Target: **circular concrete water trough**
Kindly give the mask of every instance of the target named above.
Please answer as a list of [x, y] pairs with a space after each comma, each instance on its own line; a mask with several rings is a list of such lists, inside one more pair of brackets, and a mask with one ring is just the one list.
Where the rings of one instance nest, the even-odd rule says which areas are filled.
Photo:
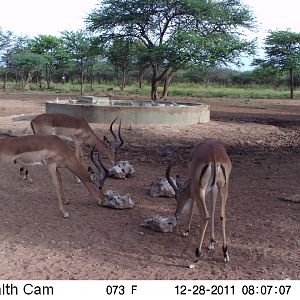
[[210, 118], [210, 106], [198, 103], [179, 102], [175, 103], [171, 102], [132, 101], [118, 100], [111, 100], [107, 98], [85, 97], [79, 97], [74, 100], [64, 100], [46, 101], [46, 113], [63, 113], [82, 118], [91, 123], [99, 123], [110, 124], [114, 118], [119, 117], [124, 125], [135, 124], [196, 124], [209, 122]]

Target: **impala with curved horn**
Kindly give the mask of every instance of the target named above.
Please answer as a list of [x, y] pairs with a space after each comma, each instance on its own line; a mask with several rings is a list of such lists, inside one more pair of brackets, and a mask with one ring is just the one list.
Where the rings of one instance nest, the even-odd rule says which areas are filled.
[[206, 230], [210, 217], [207, 209], [205, 197], [209, 192], [211, 195], [211, 236], [208, 248], [210, 250], [214, 249], [215, 236], [214, 233], [214, 216], [217, 197], [220, 193], [221, 207], [221, 214], [220, 216], [222, 224], [223, 246], [224, 261], [229, 261], [228, 249], [227, 247], [225, 227], [226, 224], [225, 209], [228, 193], [229, 176], [230, 176], [232, 165], [224, 147], [221, 143], [213, 139], [208, 139], [195, 145], [189, 156], [188, 167], [190, 178], [182, 183], [178, 174], [176, 177], [176, 185], [170, 177], [171, 163], [169, 163], [166, 172], [166, 177], [169, 183], [175, 191], [175, 196], [177, 203], [175, 214], [176, 219], [179, 220], [184, 212], [189, 209], [188, 221], [188, 225], [185, 236], [190, 232], [191, 221], [194, 208], [196, 203], [200, 214], [201, 230], [200, 241], [195, 251], [196, 257], [195, 263], [199, 260], [203, 241]]
[[[63, 213], [64, 219], [69, 216], [68, 212], [64, 209], [64, 204], [68, 204], [68, 201], [65, 197], [63, 191], [61, 178], [59, 170], [61, 168], [66, 168], [79, 178], [92, 196], [101, 205], [104, 199], [103, 192], [103, 186], [107, 176], [99, 168], [97, 163], [93, 158], [93, 162], [97, 168], [99, 173], [99, 177], [95, 176], [95, 173], [90, 166], [88, 172], [77, 158], [72, 150], [58, 137], [54, 135], [45, 135], [41, 136], [35, 135], [26, 135], [28, 136], [14, 137], [8, 137], [1, 139], [0, 146], [0, 168], [11, 162], [17, 163], [23, 166], [34, 165], [43, 165], [47, 166], [52, 178], [58, 198], [60, 211]], [[94, 154], [94, 148], [91, 155], [92, 157]]]
[[56, 135], [65, 140], [70, 140], [75, 142], [75, 156], [83, 163], [83, 157], [82, 144], [86, 144], [92, 146], [96, 145], [96, 149], [108, 158], [109, 162], [115, 165], [117, 151], [124, 145], [124, 141], [121, 135], [121, 120], [119, 124], [118, 137], [116, 135], [113, 130], [113, 124], [116, 122], [117, 118], [113, 120], [110, 126], [110, 131], [114, 139], [111, 143], [105, 135], [102, 141], [97, 135], [96, 135], [87, 122], [83, 119], [60, 113], [44, 113], [46, 114], [41, 114], [32, 119], [31, 124], [32, 129], [35, 135]]

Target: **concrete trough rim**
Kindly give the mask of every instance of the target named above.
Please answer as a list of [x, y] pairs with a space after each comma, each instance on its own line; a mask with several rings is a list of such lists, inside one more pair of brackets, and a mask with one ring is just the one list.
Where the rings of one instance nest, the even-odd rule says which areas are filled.
[[[171, 101], [158, 102], [156, 103], [171, 104], [164, 106], [157, 105], [151, 106], [121, 105], [117, 105], [117, 103], [129, 103], [129, 100], [112, 100], [102, 101], [98, 104], [84, 103], [69, 103], [73, 100], [46, 101], [46, 113], [63, 113], [82, 118], [91, 123], [99, 123], [108, 124], [117, 116], [121, 119], [123, 124], [147, 124], [184, 125], [206, 123], [210, 121], [210, 106], [202, 103], [182, 102], [177, 102], [178, 105], [172, 105]], [[134, 102], [145, 103], [151, 103], [148, 101], [138, 101], [134, 100]], [[114, 105], [109, 105], [109, 101], [113, 101]]]

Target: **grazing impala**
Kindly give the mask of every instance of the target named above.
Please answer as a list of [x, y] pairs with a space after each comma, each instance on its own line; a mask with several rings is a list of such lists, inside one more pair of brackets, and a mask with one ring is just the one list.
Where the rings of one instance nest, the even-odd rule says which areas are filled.
[[217, 197], [220, 192], [221, 208], [221, 216], [223, 239], [223, 246], [224, 262], [229, 261], [228, 248], [227, 248], [225, 228], [226, 222], [225, 213], [225, 209], [228, 192], [229, 176], [232, 168], [230, 160], [223, 145], [214, 139], [208, 139], [195, 145], [189, 156], [188, 167], [190, 178], [182, 184], [178, 175], [176, 177], [176, 184], [171, 180], [170, 175], [171, 164], [169, 163], [166, 173], [167, 180], [175, 191], [175, 197], [177, 201], [177, 205], [175, 215], [176, 219], [180, 219], [181, 215], [189, 208], [188, 227], [184, 235], [188, 235], [190, 229], [193, 210], [196, 203], [197, 205], [201, 219], [201, 230], [200, 241], [195, 253], [197, 257], [195, 263], [199, 260], [203, 241], [208, 222], [210, 217], [206, 205], [205, 197], [207, 193], [211, 192], [211, 238], [208, 247], [209, 250], [214, 249], [215, 236], [214, 235], [214, 216]]
[[96, 145], [96, 149], [108, 158], [108, 159], [113, 165], [116, 161], [116, 153], [124, 143], [124, 142], [121, 136], [121, 121], [119, 125], [118, 138], [117, 137], [112, 128], [117, 118], [111, 123], [110, 128], [114, 141], [110, 142], [105, 136], [103, 141], [96, 135], [87, 122], [83, 119], [77, 118], [69, 115], [57, 113], [44, 113], [46, 114], [41, 114], [32, 119], [31, 124], [32, 129], [35, 135], [56, 135], [65, 140], [70, 140], [75, 142], [75, 155], [82, 163], [83, 157], [82, 148], [82, 144], [87, 144], [91, 146]]
[[[57, 195], [59, 203], [59, 207], [65, 219], [69, 216], [63, 204], [68, 204], [68, 200], [64, 196], [59, 168], [67, 168], [76, 176], [80, 179], [93, 198], [100, 204], [101, 204], [104, 198], [103, 191], [102, 189], [107, 175], [101, 167], [100, 163], [98, 164], [95, 159], [92, 160], [97, 168], [99, 173], [98, 179], [94, 171], [89, 166], [89, 172], [85, 169], [73, 152], [59, 137], [52, 135], [39, 136], [31, 135], [16, 137], [5, 137], [0, 140], [0, 168], [11, 162], [17, 163], [24, 166], [31, 165], [38, 165], [42, 164], [46, 166], [50, 172]], [[94, 155], [95, 147], [94, 147], [91, 154], [92, 158]], [[100, 159], [98, 153], [98, 160]]]

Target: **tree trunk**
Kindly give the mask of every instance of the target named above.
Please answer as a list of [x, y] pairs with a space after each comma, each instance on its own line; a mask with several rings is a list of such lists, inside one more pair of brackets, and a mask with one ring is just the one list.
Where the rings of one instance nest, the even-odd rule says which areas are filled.
[[46, 67], [46, 74], [45, 74], [47, 85], [47, 89], [50, 89], [50, 74], [49, 69], [49, 65], [47, 62]]
[[168, 72], [165, 76], [163, 90], [162, 96], [161, 96], [160, 100], [165, 100], [168, 94], [168, 90], [170, 83], [170, 82], [172, 79], [175, 72], [173, 69], [168, 75]]
[[26, 81], [23, 74], [21, 73], [20, 72], [21, 86], [21, 90], [24, 91], [25, 89], [25, 83]]
[[28, 85], [29, 90], [31, 90], [31, 86], [33, 75], [31, 71], [28, 71], [27, 76], [25, 83], [24, 89], [27, 88]]
[[6, 90], [6, 87], [8, 75], [8, 69], [6, 66], [5, 71], [5, 73], [3, 86], [3, 90]]
[[144, 70], [143, 69], [139, 71], [138, 81], [139, 85], [140, 90], [141, 89], [143, 85], [144, 74]]
[[122, 71], [122, 75], [121, 90], [123, 91], [125, 87], [126, 83], [126, 74], [125, 70]]
[[15, 70], [15, 85], [17, 89], [18, 87], [18, 74]]
[[290, 77], [290, 98], [293, 99], [294, 91], [294, 82], [293, 69], [291, 68], [289, 69]]
[[91, 65], [90, 70], [90, 88], [92, 92], [93, 90], [93, 83], [94, 79], [93, 68]]
[[158, 100], [158, 90], [157, 92], [158, 86], [157, 72], [157, 68], [154, 64], [154, 66], [152, 66], [152, 72], [151, 89], [151, 100], [156, 101]]
[[81, 59], [80, 62], [80, 95], [83, 95], [83, 89], [84, 81], [84, 77], [83, 72], [84, 74], [83, 69], [83, 59]]
[[90, 88], [92, 92], [93, 90], [93, 75], [91, 75], [90, 78]]
[[120, 82], [119, 70], [118, 67], [115, 71], [116, 76], [117, 80], [117, 85], [120, 86], [121, 85]]
[[37, 79], [40, 91], [41, 90], [43, 89], [42, 82], [42, 76], [39, 72], [37, 75]]
[[158, 84], [158, 80], [157, 82], [156, 78], [153, 78], [151, 82], [151, 100], [156, 101], [158, 100], [158, 90], [157, 92]]

